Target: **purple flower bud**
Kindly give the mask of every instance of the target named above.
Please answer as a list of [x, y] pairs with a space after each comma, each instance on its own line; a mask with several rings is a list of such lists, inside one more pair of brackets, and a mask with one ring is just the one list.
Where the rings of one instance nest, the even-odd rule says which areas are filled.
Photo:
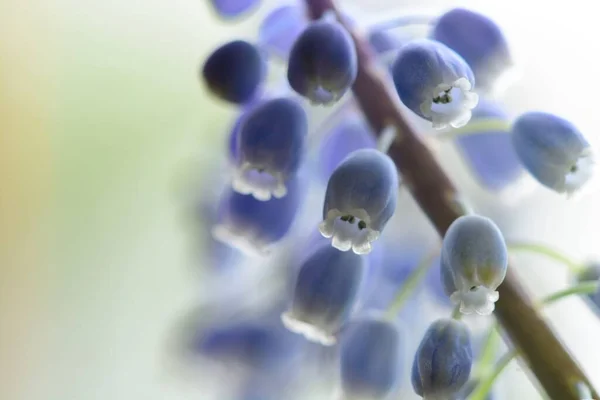
[[472, 71], [465, 61], [451, 49], [436, 41], [425, 39], [419, 39], [402, 46], [392, 67], [392, 74], [396, 90], [402, 102], [412, 111], [421, 117], [432, 122], [435, 129], [441, 129], [451, 126], [457, 128], [465, 125], [471, 119], [471, 110], [478, 104], [478, 95], [472, 92], [475, 82]]
[[286, 98], [279, 98], [267, 101], [250, 111], [248, 115], [242, 122], [237, 140], [237, 167], [232, 182], [233, 189], [242, 194], [251, 194], [258, 200], [267, 201], [273, 197], [278, 198], [284, 197], [288, 191], [286, 183], [297, 171], [304, 155], [308, 124], [306, 114], [301, 106], [293, 100]]
[[297, 214], [304, 189], [301, 178], [296, 177], [288, 181], [288, 194], [282, 198], [273, 198], [268, 201], [260, 201], [249, 195], [244, 195], [231, 190], [225, 192], [220, 202], [217, 222], [212, 231], [216, 239], [235, 247], [247, 253], [264, 255], [269, 252], [270, 247], [285, 236], [289, 230]]
[[384, 153], [371, 149], [364, 149], [353, 152], [339, 165], [331, 176], [327, 186], [323, 210], [323, 222], [319, 225], [319, 229], [323, 236], [332, 239], [332, 246], [343, 251], [353, 250], [356, 254], [368, 254], [371, 250], [371, 243], [377, 239], [395, 210], [399, 182], [396, 167], [390, 158]]
[[290, 310], [282, 315], [282, 320], [285, 326], [292, 331], [304, 335], [307, 339], [326, 345], [331, 345], [335, 343], [337, 334], [343, 323], [347, 321], [356, 303], [365, 272], [365, 259], [351, 252], [342, 252], [330, 246], [323, 246], [304, 262], [296, 280], [292, 304]]
[[342, 25], [335, 21], [325, 18], [319, 21], [312, 22], [297, 39], [290, 53], [287, 76], [291, 86], [296, 92], [305, 97], [314, 104], [331, 104], [340, 99], [348, 90], [354, 82], [357, 74], [357, 57], [355, 45], [350, 35]]
[[529, 112], [520, 116], [514, 123], [512, 129], [512, 142], [515, 150], [521, 161], [530, 174], [543, 185], [559, 193], [570, 195], [576, 192], [592, 178], [595, 167], [594, 155], [588, 142], [573, 124], [555, 115], [541, 112]]
[[470, 314], [474, 312], [481, 315], [488, 315], [492, 313], [499, 295], [496, 289], [504, 280], [508, 264], [508, 253], [502, 233], [491, 219], [475, 215], [468, 215], [457, 218], [451, 225], [444, 236], [441, 257], [441, 275], [443, 286], [454, 304], [459, 304], [461, 313]]
[[258, 93], [259, 87], [266, 74], [266, 64], [257, 48], [249, 43], [241, 40], [237, 40], [228, 43], [218, 48], [207, 58], [202, 69], [202, 76], [207, 86], [214, 95], [226, 101], [237, 104], [242, 104], [251, 100]]
[[431, 34], [432, 38], [446, 45], [460, 55], [472, 69], [478, 87], [489, 89], [493, 86], [499, 76], [512, 66], [512, 61], [507, 42], [501, 30], [494, 21], [483, 15], [472, 11], [460, 8], [455, 8], [442, 15], [437, 21]]
[[470, 334], [465, 324], [460, 321], [449, 319], [440, 319], [432, 324], [425, 334], [416, 352], [412, 369], [412, 383], [415, 393], [427, 400], [444, 400], [453, 399], [469, 378], [473, 361]]
[[394, 324], [380, 317], [370, 316], [352, 321], [344, 330], [341, 340], [340, 357], [342, 393], [345, 400], [358, 400], [367, 399], [372, 400], [385, 399], [397, 385], [400, 378], [401, 360], [401, 339], [399, 330]]

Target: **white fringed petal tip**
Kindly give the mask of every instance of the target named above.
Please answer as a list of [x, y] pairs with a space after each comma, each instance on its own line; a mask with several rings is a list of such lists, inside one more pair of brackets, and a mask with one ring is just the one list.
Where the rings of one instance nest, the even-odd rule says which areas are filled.
[[248, 163], [246, 163], [234, 171], [231, 184], [232, 189], [238, 193], [246, 195], [250, 194], [256, 199], [260, 201], [268, 201], [272, 198], [283, 198], [287, 193], [287, 189], [282, 175], [278, 173], [260, 169]]
[[[420, 106], [422, 114], [430, 119], [432, 123], [432, 127], [437, 130], [444, 129], [450, 126], [454, 128], [459, 128], [465, 125], [470, 121], [472, 114], [471, 110], [476, 107], [479, 101], [479, 96], [475, 93], [471, 92], [472, 85], [466, 78], [462, 77], [450, 84], [442, 83], [436, 86], [431, 94]], [[434, 103], [434, 99], [438, 98], [444, 91], [448, 97], [448, 103]]]
[[[371, 229], [364, 220], [346, 213], [345, 215], [336, 210], [332, 213], [330, 210], [326, 219], [319, 224], [319, 230], [323, 237], [327, 238], [331, 238], [333, 247], [341, 251], [348, 251], [352, 249], [354, 253], [361, 255], [370, 253], [372, 249], [371, 243], [379, 237], [381, 232]], [[349, 219], [343, 220], [340, 218], [351, 215]], [[363, 229], [359, 228], [359, 224], [364, 224]]]
[[462, 291], [456, 291], [450, 296], [450, 300], [456, 305], [460, 305], [460, 311], [462, 314], [469, 315], [475, 313], [479, 315], [486, 316], [492, 314], [495, 308], [495, 303], [499, 298], [499, 293], [484, 286], [475, 286], [472, 290]]
[[336, 342], [336, 337], [314, 325], [296, 318], [291, 311], [281, 314], [281, 319], [284, 326], [290, 331], [303, 336], [309, 341], [317, 343], [326, 346], [333, 346]]
[[597, 166], [594, 155], [591, 148], [587, 147], [581, 154], [577, 160], [575, 165], [566, 174], [562, 190], [568, 197], [572, 197], [576, 193], [587, 183], [593, 178], [596, 172]]
[[253, 239], [253, 235], [246, 231], [237, 229], [227, 224], [217, 224], [212, 228], [211, 233], [214, 238], [241, 251], [248, 256], [259, 257], [265, 257], [271, 253], [269, 246]]

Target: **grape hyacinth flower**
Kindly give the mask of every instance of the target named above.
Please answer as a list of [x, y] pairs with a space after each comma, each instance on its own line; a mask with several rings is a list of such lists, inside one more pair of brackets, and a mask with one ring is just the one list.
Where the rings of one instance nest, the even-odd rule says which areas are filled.
[[266, 65], [260, 52], [254, 45], [242, 40], [236, 40], [225, 44], [217, 49], [207, 58], [202, 69], [202, 76], [207, 86], [212, 93], [223, 100], [236, 104], [242, 104], [251, 101], [259, 90], [260, 86], [266, 75]]
[[397, 326], [379, 316], [367, 316], [351, 322], [341, 335], [340, 360], [342, 395], [343, 400], [381, 400], [386, 398], [395, 388], [400, 377], [401, 351], [401, 337]]
[[284, 197], [287, 192], [286, 183], [297, 171], [303, 158], [308, 127], [307, 117], [303, 108], [294, 100], [287, 98], [276, 98], [265, 102], [253, 109], [241, 124], [237, 140], [237, 163], [232, 182], [232, 188], [242, 194], [250, 194], [258, 200], [267, 201], [273, 197], [278, 198]]
[[239, 158], [238, 154], [239, 150], [238, 148], [239, 144], [239, 134], [243, 125], [243, 123], [247, 118], [256, 108], [272, 98], [264, 92], [260, 97], [256, 97], [247, 103], [241, 105], [236, 118], [231, 128], [228, 139], [228, 158], [231, 164], [234, 166]]
[[260, 201], [249, 195], [244, 195], [231, 190], [226, 191], [220, 202], [218, 213], [218, 221], [212, 231], [214, 237], [219, 240], [243, 251], [247, 254], [264, 255], [268, 253], [271, 246], [286, 235], [293, 223], [300, 205], [302, 193], [305, 189], [301, 177], [295, 177], [288, 181], [288, 192], [286, 196], [280, 199], [274, 198], [268, 201]]
[[441, 276], [443, 285], [452, 302], [460, 306], [461, 313], [466, 314], [476, 313], [480, 315], [488, 315], [492, 313], [499, 295], [496, 289], [504, 280], [508, 264], [507, 248], [502, 233], [491, 219], [476, 215], [468, 215], [457, 218], [451, 225], [444, 236], [441, 255]]
[[416, 352], [412, 368], [412, 383], [415, 393], [427, 400], [453, 400], [455, 395], [459, 392], [468, 380], [473, 362], [470, 334], [466, 326], [463, 322], [451, 319], [441, 319], [434, 322], [426, 332]]
[[336, 168], [329, 180], [327, 185], [323, 210], [323, 220], [319, 226], [319, 230], [324, 237], [332, 239], [332, 246], [342, 251], [347, 251], [351, 249], [357, 254], [368, 254], [371, 250], [371, 243], [379, 237], [386, 224], [395, 211], [399, 179], [395, 165], [387, 155], [374, 149], [364, 149], [353, 152]]
[[350, 88], [356, 78], [357, 72], [357, 57], [355, 45], [349, 33], [341, 24], [326, 15], [321, 20], [310, 23], [294, 44], [290, 52], [287, 75], [290, 86], [298, 93], [306, 98], [314, 105], [325, 105], [334, 103], [342, 97]]
[[509, 118], [505, 111], [496, 103], [481, 98], [478, 104], [473, 111], [473, 116], [467, 127], [472, 123], [476, 125], [479, 120], [493, 119], [506, 122], [507, 130], [473, 131], [466, 135], [458, 135], [455, 140], [456, 145], [473, 173], [481, 185], [490, 190], [497, 191], [505, 189], [520, 178], [525, 171], [513, 147], [510, 135], [506, 133], [510, 130]]
[[339, 330], [349, 317], [355, 306], [361, 288], [366, 266], [365, 259], [351, 252], [342, 252], [330, 246], [326, 245], [316, 250], [313, 255], [304, 262], [299, 272], [295, 285], [291, 308], [282, 315], [282, 321], [287, 328], [296, 333], [304, 335], [307, 339], [325, 345], [333, 345], [336, 341], [336, 336]]
[[215, 10], [221, 17], [228, 18], [238, 17], [254, 8], [260, 3], [260, 0], [209, 0]]
[[539, 112], [529, 112], [520, 116], [514, 123], [512, 129], [512, 142], [516, 152], [528, 172], [540, 183], [558, 193], [566, 193], [568, 197], [581, 189], [593, 176], [595, 165], [594, 155], [589, 144], [577, 128], [567, 120], [549, 113]]
[[478, 88], [492, 89], [499, 77], [510, 69], [512, 65], [512, 59], [506, 39], [502, 31], [495, 22], [483, 15], [466, 9], [456, 8], [447, 12], [438, 18], [431, 34], [432, 39], [441, 42], [461, 56], [472, 69]]
[[465, 125], [471, 119], [471, 110], [478, 104], [478, 95], [472, 92], [475, 82], [473, 73], [467, 63], [455, 52], [439, 42], [427, 39], [420, 39], [409, 42], [401, 48], [392, 67], [392, 74], [396, 90], [402, 103], [415, 113], [426, 120], [431, 121], [434, 129], [442, 129], [450, 126], [457, 128]]

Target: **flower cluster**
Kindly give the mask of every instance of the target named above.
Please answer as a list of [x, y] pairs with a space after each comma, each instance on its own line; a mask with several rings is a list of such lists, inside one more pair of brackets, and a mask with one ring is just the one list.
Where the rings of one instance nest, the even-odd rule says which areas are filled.
[[[471, 214], [456, 219], [445, 233], [437, 262], [426, 257], [435, 243], [417, 240], [418, 228], [406, 223], [405, 204], [401, 203], [402, 178], [387, 151], [390, 141], [383, 132], [373, 132], [358, 110], [350, 91], [359, 73], [359, 55], [349, 29], [354, 16], [331, 12], [311, 22], [301, 3], [283, 5], [271, 11], [262, 21], [256, 43], [236, 39], [216, 49], [200, 68], [204, 86], [216, 99], [237, 107], [240, 113], [229, 135], [228, 182], [215, 206], [204, 208], [204, 219], [212, 222], [207, 249], [212, 263], [228, 263], [228, 269], [240, 267], [253, 254], [253, 267], [272, 265], [283, 288], [259, 314], [232, 313], [231, 319], [217, 318], [194, 335], [192, 350], [204, 356], [244, 365], [244, 377], [236, 391], [238, 399], [261, 398], [294, 399], [304, 385], [294, 386], [294, 378], [307, 379], [306, 370], [322, 368], [323, 377], [332, 372], [341, 400], [382, 400], [402, 391], [410, 364], [413, 392], [427, 400], [453, 400], [464, 397], [475, 385], [470, 373], [475, 359], [469, 323], [461, 320], [461, 314], [491, 315], [508, 267], [508, 251], [501, 229], [488, 217]], [[388, 63], [391, 87], [414, 118], [429, 125], [425, 140], [453, 140], [481, 187], [495, 193], [517, 183], [525, 172], [556, 193], [573, 194], [592, 177], [594, 159], [590, 146], [576, 126], [560, 117], [536, 111], [511, 119], [490, 93], [498, 94], [497, 82], [513, 66], [510, 49], [500, 27], [484, 15], [463, 9], [455, 9], [420, 23], [430, 28], [427, 37], [416, 37], [408, 31], [397, 35], [382, 23], [368, 28], [368, 40], [383, 64]], [[228, 22], [242, 17], [258, 5], [256, 0], [212, 0], [213, 9]], [[287, 70], [276, 90], [265, 80], [271, 62], [286, 63]], [[441, 315], [415, 313], [419, 302], [406, 303], [421, 295], [441, 309]], [[323, 126], [309, 134], [310, 110], [326, 110], [330, 114]], [[261, 284], [238, 285], [254, 293], [266, 290]], [[397, 230], [409, 231], [410, 245]], [[409, 322], [420, 329], [404, 329]], [[239, 293], [234, 302], [245, 302]], [[270, 376], [282, 382], [275, 386]]]

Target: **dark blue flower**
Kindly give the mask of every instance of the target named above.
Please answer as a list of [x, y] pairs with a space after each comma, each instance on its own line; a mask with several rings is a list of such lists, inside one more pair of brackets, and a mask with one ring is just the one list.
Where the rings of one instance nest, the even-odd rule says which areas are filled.
[[415, 393], [426, 399], [444, 400], [453, 398], [468, 380], [470, 375], [473, 359], [470, 335], [466, 325], [460, 321], [449, 319], [440, 319], [432, 324], [424, 335], [415, 355], [412, 370], [412, 383]]
[[431, 34], [432, 38], [446, 45], [460, 55], [469, 65], [473, 71], [478, 87], [489, 89], [493, 87], [498, 77], [513, 65], [507, 42], [501, 30], [494, 21], [483, 15], [472, 11], [460, 8], [455, 8], [442, 15], [437, 21]]
[[541, 112], [529, 112], [520, 116], [514, 123], [512, 129], [512, 142], [516, 152], [524, 166], [534, 178], [543, 185], [559, 193], [573, 194], [591, 179], [595, 168], [594, 156], [588, 142], [576, 127], [568, 121], [553, 114]]
[[331, 176], [327, 186], [323, 210], [323, 221], [319, 226], [319, 230], [325, 237], [332, 238], [332, 246], [343, 251], [353, 250], [356, 254], [368, 254], [371, 250], [371, 243], [376, 240], [395, 211], [399, 181], [395, 164], [385, 153], [372, 149], [363, 149], [351, 153], [336, 169]]
[[361, 317], [351, 322], [345, 329], [341, 337], [340, 355], [341, 383], [344, 399], [367, 399], [372, 400], [385, 399], [397, 385], [400, 378], [401, 362], [401, 339], [399, 330], [394, 324], [378, 316]]
[[366, 266], [365, 259], [351, 252], [342, 252], [326, 244], [316, 251], [303, 263], [295, 283], [293, 298], [291, 308], [281, 316], [285, 326], [292, 331], [303, 335], [309, 339], [327, 345], [335, 344], [337, 334], [343, 323], [348, 319], [356, 304], [362, 284]]
[[241, 123], [237, 139], [237, 153], [236, 168], [232, 183], [233, 189], [242, 194], [251, 194], [258, 200], [267, 201], [273, 197], [278, 198], [284, 197], [288, 190], [286, 186], [287, 181], [297, 172], [304, 155], [308, 124], [307, 116], [303, 108], [294, 100], [287, 98], [277, 98], [265, 101], [251, 110]]
[[392, 67], [392, 74], [396, 90], [402, 102], [412, 111], [421, 117], [432, 122], [435, 129], [442, 129], [448, 126], [457, 127], [463, 126], [471, 119], [471, 110], [477, 105], [478, 96], [472, 92], [475, 82], [472, 71], [465, 61], [451, 49], [436, 41], [425, 39], [419, 39], [402, 46]]
[[453, 292], [450, 297], [454, 304], [459, 304], [461, 312], [465, 314], [476, 313], [482, 315], [488, 315], [492, 313], [499, 295], [496, 289], [504, 280], [508, 264], [508, 253], [502, 233], [491, 219], [475, 215], [466, 215], [458, 218], [453, 222], [444, 235], [441, 258], [441, 274], [442, 282], [447, 293]]
[[482, 120], [490, 119], [505, 121], [507, 126], [506, 130], [499, 130], [479, 132], [475, 131], [465, 135], [458, 135], [455, 143], [462, 154], [467, 164], [478, 180], [485, 187], [493, 191], [501, 190], [513, 183], [523, 174], [524, 169], [514, 149], [509, 131], [509, 118], [501, 107], [495, 103], [481, 99], [474, 111], [472, 119], [466, 127], [468, 130], [470, 125], [475, 125]]
[[357, 57], [355, 45], [350, 35], [344, 27], [336, 21], [331, 21], [328, 17], [311, 23], [298, 38], [294, 44], [290, 53], [287, 75], [290, 85], [296, 92], [305, 97], [314, 104], [328, 104], [336, 102], [345, 94], [354, 82], [357, 74]]
[[202, 76], [207, 86], [213, 94], [222, 99], [237, 104], [245, 103], [253, 99], [257, 94], [261, 84], [266, 74], [266, 65], [258, 49], [250, 43], [241, 40], [237, 40], [228, 43], [218, 48], [207, 58], [202, 69]]
[[287, 187], [288, 191], [286, 196], [282, 198], [273, 198], [268, 201], [260, 201], [249, 195], [244, 195], [229, 189], [224, 193], [219, 205], [218, 220], [212, 231], [215, 238], [251, 254], [265, 254], [269, 252], [270, 246], [284, 237], [292, 226], [305, 190], [302, 177], [294, 177], [288, 181]]

